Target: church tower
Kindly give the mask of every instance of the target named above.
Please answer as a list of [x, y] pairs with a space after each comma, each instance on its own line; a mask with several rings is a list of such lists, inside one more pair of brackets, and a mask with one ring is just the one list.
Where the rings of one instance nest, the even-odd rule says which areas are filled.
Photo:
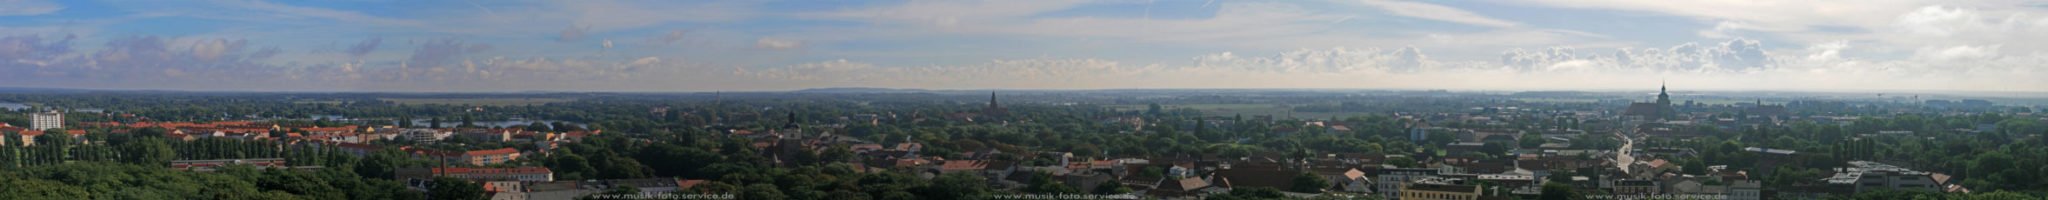
[[785, 124], [780, 128], [787, 130], [800, 130], [800, 126], [797, 124], [799, 123], [795, 112], [789, 112], [787, 115], [787, 120]]
[[981, 115], [991, 117], [996, 117], [1007, 116], [1007, 109], [1000, 106], [995, 93], [991, 92], [989, 102], [983, 110]]
[[1668, 93], [1668, 85], [1660, 82], [1660, 92], [1657, 97], [1656, 102], [1658, 109], [1657, 115], [1663, 119], [1673, 119], [1677, 116], [1677, 112], [1671, 103]]
[[1667, 107], [1671, 106], [1671, 101], [1667, 92], [1668, 86], [1664, 84], [1660, 84], [1660, 92], [1657, 97], [1656, 103]]
[[1659, 92], [1654, 102], [1632, 102], [1629, 106], [1623, 113], [1624, 116], [1636, 116], [1644, 119], [1657, 120], [1664, 120], [1675, 119], [1678, 115], [1678, 111], [1670, 104], [1672, 103], [1668, 91], [1668, 86], [1660, 84]]

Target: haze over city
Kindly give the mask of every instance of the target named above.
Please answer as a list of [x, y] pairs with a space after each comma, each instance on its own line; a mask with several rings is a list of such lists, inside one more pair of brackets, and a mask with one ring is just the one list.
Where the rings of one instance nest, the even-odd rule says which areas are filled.
[[1456, 90], [1643, 90], [1642, 85], [1666, 81], [1693, 90], [1861, 90], [2048, 91], [2048, 53], [2048, 5], [2024, 1], [1881, 1], [1683, 2], [1583, 0], [1486, 1], [832, 1], [89, 1], [10, 0], [0, 5], [0, 87], [266, 91], [737, 91], [843, 87], [952, 89], [1265, 88], [1449, 89]]

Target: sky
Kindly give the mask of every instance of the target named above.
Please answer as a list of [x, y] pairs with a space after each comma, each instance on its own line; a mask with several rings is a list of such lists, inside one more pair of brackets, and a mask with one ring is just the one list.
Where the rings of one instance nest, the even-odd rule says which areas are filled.
[[1272, 88], [1327, 89], [1570, 90], [1648, 90], [1666, 82], [1675, 90], [1930, 91], [2048, 92], [2048, 3], [2023, 1], [1900, 1], [1896, 0], [1724, 1], [1562, 0], [1490, 1], [1294, 0], [916, 1], [608, 1], [362, 0], [328, 1], [0, 0], [0, 87], [233, 91], [407, 91], [430, 92], [574, 91], [765, 91], [836, 87], [958, 89]]

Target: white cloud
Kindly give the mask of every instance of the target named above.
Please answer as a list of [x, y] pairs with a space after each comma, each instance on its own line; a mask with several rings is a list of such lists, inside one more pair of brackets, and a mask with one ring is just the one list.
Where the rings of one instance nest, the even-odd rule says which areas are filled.
[[246, 44], [246, 40], [237, 40], [231, 41], [224, 39], [215, 39], [211, 40], [201, 40], [194, 44], [190, 49], [192, 55], [201, 61], [210, 62], [218, 60], [227, 53], [231, 51], [238, 51]]
[[760, 48], [778, 50], [784, 50], [800, 48], [802, 44], [800, 41], [783, 39], [771, 38], [764, 37], [756, 40], [755, 47]]
[[1518, 23], [1488, 17], [1460, 9], [1439, 5], [1420, 2], [1400, 0], [1352, 0], [1358, 3], [1369, 6], [1376, 7], [1391, 14], [1402, 16], [1433, 20], [1472, 25], [1494, 27], [1517, 27]]
[[1399, 72], [1412, 72], [1427, 68], [1433, 63], [1415, 47], [1409, 47], [1391, 50], [1369, 49], [1354, 49], [1339, 47], [1326, 50], [1316, 50], [1304, 49], [1282, 52], [1276, 55], [1250, 57], [1240, 56], [1232, 52], [1225, 52], [1196, 56], [1194, 67], [1282, 73], [1344, 73], [1367, 72], [1376, 73]]
[[52, 13], [65, 9], [65, 6], [53, 2], [41, 0], [0, 0], [0, 16], [25, 16], [40, 15]]
[[[412, 20], [390, 18], [348, 11], [322, 8], [286, 5], [267, 2], [259, 0], [247, 0], [220, 4], [247, 10], [264, 12], [260, 14], [243, 14], [239, 16], [274, 16], [292, 18], [319, 18], [352, 23], [362, 23], [394, 26], [419, 27], [423, 24], [418, 21]], [[263, 21], [277, 21], [277, 18], [242, 18], [246, 20]], [[217, 7], [198, 11], [201, 12], [220, 12]]]
[[1989, 46], [1956, 46], [1944, 48], [1922, 48], [1915, 53], [1914, 58], [1921, 60], [1936, 61], [1980, 60], [1994, 57], [1998, 55], [2000, 45], [1993, 45]]

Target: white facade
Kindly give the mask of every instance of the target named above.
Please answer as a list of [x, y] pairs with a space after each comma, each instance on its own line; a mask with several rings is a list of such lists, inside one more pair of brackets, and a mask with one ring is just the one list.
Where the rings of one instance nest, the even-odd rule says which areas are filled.
[[63, 114], [55, 111], [48, 112], [31, 113], [31, 129], [47, 131], [46, 130], [59, 128], [63, 128]]
[[398, 136], [415, 141], [424, 142], [436, 142], [451, 136], [454, 132], [448, 132], [431, 129], [407, 129], [402, 132]]
[[1411, 181], [1437, 177], [1436, 173], [1438, 169], [1422, 168], [1401, 168], [1385, 170], [1383, 174], [1377, 178], [1372, 182], [1376, 185], [1375, 192], [1379, 192], [1382, 198], [1389, 199], [1400, 198], [1399, 190], [1403, 184], [1411, 182]]

